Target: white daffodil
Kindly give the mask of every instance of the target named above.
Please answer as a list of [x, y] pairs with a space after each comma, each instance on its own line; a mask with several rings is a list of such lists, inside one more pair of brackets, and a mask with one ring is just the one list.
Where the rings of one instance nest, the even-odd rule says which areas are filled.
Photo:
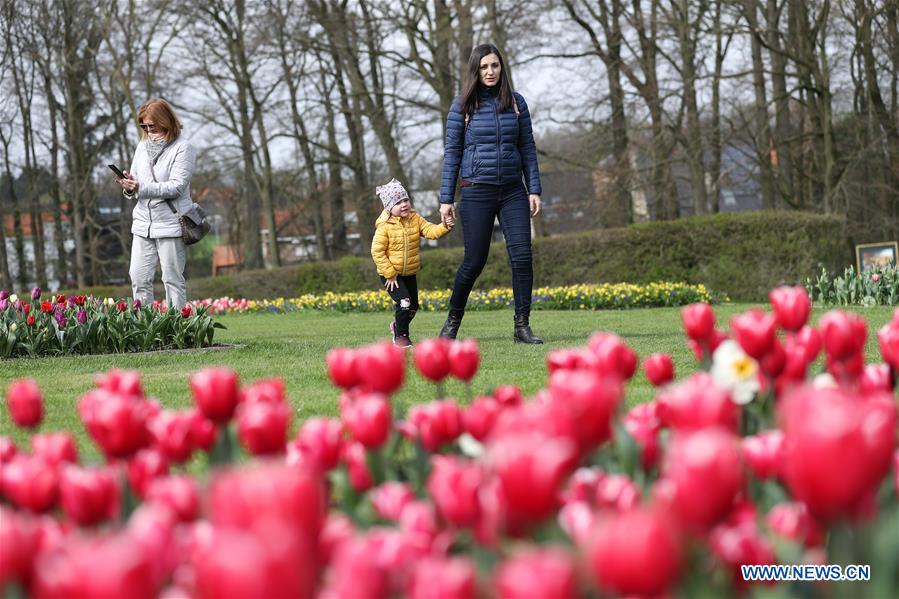
[[822, 373], [813, 378], [812, 387], [818, 389], [837, 389], [839, 386], [835, 378], [830, 373]]
[[9, 300], [11, 304], [16, 304], [17, 300], [18, 302], [18, 298], [17, 294], [13, 294], [9, 296]]
[[732, 340], [725, 340], [718, 346], [713, 355], [711, 373], [713, 380], [718, 387], [731, 393], [732, 400], [739, 405], [744, 405], [749, 403], [760, 389], [758, 378], [759, 366], [758, 362], [747, 354], [743, 350], [737, 342]]

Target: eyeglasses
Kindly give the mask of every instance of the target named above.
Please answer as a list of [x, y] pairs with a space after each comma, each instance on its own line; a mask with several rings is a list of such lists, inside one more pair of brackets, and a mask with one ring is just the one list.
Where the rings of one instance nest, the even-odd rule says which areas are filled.
[[158, 127], [156, 124], [152, 123], [141, 123], [140, 122], [139, 127], [145, 131], [149, 132], [150, 131], [155, 131]]

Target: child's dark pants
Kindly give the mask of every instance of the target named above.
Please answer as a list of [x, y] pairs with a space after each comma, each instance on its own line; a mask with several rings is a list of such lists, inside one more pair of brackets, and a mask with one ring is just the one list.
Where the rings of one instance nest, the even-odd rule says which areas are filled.
[[[416, 275], [405, 276], [399, 275], [395, 278], [399, 286], [387, 291], [395, 303], [395, 319], [396, 325], [395, 334], [402, 336], [409, 337], [409, 326], [419, 307], [417, 282]], [[382, 276], [380, 277], [382, 284], [386, 283], [387, 279]]]

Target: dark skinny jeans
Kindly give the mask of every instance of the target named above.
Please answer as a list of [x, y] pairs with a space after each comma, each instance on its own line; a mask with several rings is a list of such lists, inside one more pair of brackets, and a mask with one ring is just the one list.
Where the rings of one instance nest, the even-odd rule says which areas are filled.
[[530, 206], [527, 192], [522, 181], [501, 185], [494, 185], [478, 183], [461, 188], [461, 207], [459, 217], [462, 226], [464, 245], [464, 259], [457, 272], [450, 301], [450, 308], [455, 311], [463, 311], [476, 280], [482, 271], [487, 261], [495, 220], [497, 216], [504, 235], [512, 273], [512, 285], [516, 315], [521, 314], [528, 315], [530, 311], [533, 283], [533, 274], [531, 238]]

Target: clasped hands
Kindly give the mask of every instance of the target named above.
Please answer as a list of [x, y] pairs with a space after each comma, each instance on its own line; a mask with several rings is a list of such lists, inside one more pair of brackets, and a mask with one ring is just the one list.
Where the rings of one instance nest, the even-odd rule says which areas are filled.
[[[449, 203], [445, 203], [440, 205], [441, 222], [448, 227], [452, 227], [455, 223], [455, 211], [454, 204]], [[528, 198], [530, 207], [530, 213], [531, 217], [535, 217], [541, 212], [541, 197], [537, 194], [529, 194]]]

